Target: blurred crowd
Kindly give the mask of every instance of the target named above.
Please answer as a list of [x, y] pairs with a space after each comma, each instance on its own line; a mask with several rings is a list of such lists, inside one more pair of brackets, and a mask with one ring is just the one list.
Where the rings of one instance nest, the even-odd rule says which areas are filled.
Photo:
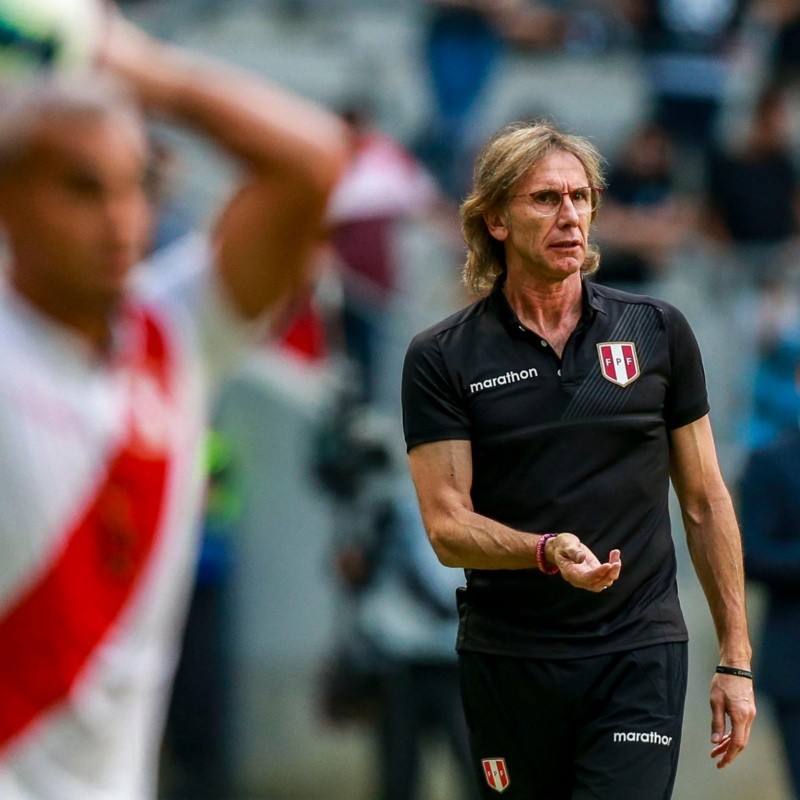
[[[313, 366], [324, 365], [338, 375], [337, 390], [320, 428], [310, 469], [330, 501], [333, 532], [329, 568], [340, 588], [337, 640], [325, 669], [321, 707], [332, 721], [365, 724], [375, 729], [382, 799], [416, 799], [422, 743], [433, 730], [445, 736], [458, 769], [465, 769], [464, 729], [459, 714], [453, 645], [457, 620], [451, 594], [460, 576], [436, 564], [427, 545], [403, 462], [398, 391], [403, 342], [397, 342], [397, 316], [413, 316], [401, 240], [409, 223], [433, 229], [457, 266], [461, 252], [456, 207], [468, 188], [487, 103], [508, 54], [527, 60], [533, 77], [539, 60], [553, 55], [600, 56], [622, 50], [636, 53], [647, 98], [635, 122], [607, 153], [607, 180], [595, 233], [603, 257], [595, 281], [652, 294], [697, 252], [713, 266], [713, 287], [705, 302], [728, 308], [732, 342], [741, 343], [736, 447], [745, 459], [797, 433], [800, 403], [800, 5], [794, 0], [581, 0], [544, 3], [537, 0], [427, 0], [417, 49], [430, 103], [424, 122], [402, 141], [382, 127], [378, 99], [357, 86], [338, 109], [349, 130], [350, 162], [328, 209], [328, 240], [319, 247], [317, 280], [300, 303], [276, 323], [273, 335], [286, 355]], [[753, 461], [747, 461], [741, 509], [753, 577], [774, 588], [782, 602], [781, 635], [800, 637], [800, 531], [795, 514], [765, 521], [757, 508], [791, 506], [792, 482], [787, 479], [788, 498], [763, 499], [781, 480], [754, 490]], [[190, 228], [176, 197], [163, 185], [163, 215], [157, 246], [165, 246]], [[328, 13], [316, 0], [282, 0], [270, 8], [299, 21]], [[800, 688], [784, 700], [781, 719], [787, 740], [798, 727]], [[193, 4], [195, 12], [211, 18], [234, 11], [232, 0], [207, 0]], [[788, 548], [778, 575], [762, 552], [766, 545]], [[168, 148], [160, 153], [168, 174], [178, 169]], [[798, 456], [779, 450], [777, 471]], [[731, 90], [733, 75], [741, 76], [737, 92]], [[453, 306], [467, 298], [453, 292]], [[154, 0], [128, 0], [131, 7]]]

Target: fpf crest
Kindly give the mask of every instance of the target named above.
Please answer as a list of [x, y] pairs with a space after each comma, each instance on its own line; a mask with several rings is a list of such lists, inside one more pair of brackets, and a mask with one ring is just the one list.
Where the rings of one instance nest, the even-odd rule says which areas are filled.
[[635, 342], [605, 342], [597, 344], [597, 349], [601, 372], [605, 379], [620, 386], [624, 387], [636, 380], [640, 375], [640, 369]]
[[496, 792], [501, 793], [508, 788], [510, 781], [505, 761], [503, 758], [482, 759], [482, 764], [487, 784]]

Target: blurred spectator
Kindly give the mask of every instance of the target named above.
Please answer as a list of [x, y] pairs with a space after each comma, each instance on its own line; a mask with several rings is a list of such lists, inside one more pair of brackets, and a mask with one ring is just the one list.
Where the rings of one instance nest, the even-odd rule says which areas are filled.
[[219, 800], [232, 792], [229, 739], [230, 707], [228, 693], [231, 681], [229, 658], [231, 650], [228, 628], [232, 558], [231, 547], [241, 515], [242, 497], [232, 445], [221, 431], [211, 430], [207, 436], [206, 463], [208, 478], [201, 550], [170, 703], [164, 742], [169, 765], [166, 773], [170, 778], [165, 798], [203, 800]]
[[708, 203], [711, 214], [711, 232], [723, 243], [735, 246], [740, 269], [754, 286], [766, 285], [785, 278], [785, 271], [792, 258], [792, 244], [795, 251], [800, 217], [800, 179], [791, 146], [790, 123], [783, 91], [770, 86], [758, 99], [741, 145], [715, 149], [709, 160], [708, 183]]
[[[757, 667], [758, 688], [773, 700], [780, 733], [784, 743], [794, 797], [800, 799], [800, 642], [800, 432], [796, 416], [794, 427], [772, 444], [753, 453], [747, 465], [740, 485], [740, 512], [745, 548], [745, 563], [748, 577], [763, 584], [767, 590], [768, 602]], [[800, 408], [800, 348], [797, 348], [794, 361], [796, 408]]]
[[782, 82], [797, 82], [800, 78], [800, 7], [793, 3], [793, 14], [783, 22], [779, 29], [772, 57], [772, 66], [775, 79]]
[[800, 4], [795, 0], [758, 0], [754, 5], [754, 12], [773, 29], [774, 37], [770, 54], [770, 64], [771, 80], [783, 84], [800, 82]]
[[421, 796], [420, 777], [425, 743], [432, 733], [443, 738], [452, 755], [460, 777], [459, 798], [475, 797], [466, 725], [461, 704], [454, 640], [458, 621], [453, 601], [456, 588], [463, 583], [463, 572], [441, 566], [427, 542], [410, 480], [393, 454], [394, 429], [390, 421], [347, 401], [323, 426], [317, 453], [316, 472], [335, 503], [335, 567], [348, 604], [350, 618], [345, 620], [333, 674], [329, 672], [325, 702], [329, 718], [337, 721], [367, 718], [377, 729], [380, 787], [374, 795], [382, 800], [415, 800]]
[[397, 226], [410, 217], [430, 214], [441, 199], [434, 180], [418, 161], [395, 140], [377, 131], [369, 125], [366, 104], [356, 104], [344, 112], [343, 116], [349, 128], [350, 160], [331, 201], [329, 215], [333, 246], [341, 265], [344, 294], [343, 315], [346, 353], [360, 368], [361, 400], [369, 402], [377, 399], [378, 390], [376, 373], [389, 336], [387, 316], [390, 300], [396, 288], [399, 268], [395, 250]]
[[650, 123], [637, 130], [623, 145], [616, 162], [611, 169], [598, 220], [597, 234], [603, 244], [602, 267], [596, 278], [598, 282], [611, 285], [640, 286], [658, 277], [667, 266], [672, 255], [693, 225], [696, 214], [692, 199], [675, 194], [671, 142], [659, 124]]
[[550, 47], [559, 41], [561, 34], [561, 19], [555, 12], [528, 0], [427, 0], [431, 10], [424, 53], [433, 95], [433, 117], [423, 138], [417, 145], [417, 151], [434, 173], [445, 192], [457, 202], [469, 186], [469, 161], [463, 157], [465, 148], [469, 145], [468, 134], [476, 107], [502, 55], [505, 38], [530, 46]]
[[745, 2], [740, 0], [626, 0], [622, 5], [640, 38], [656, 119], [682, 147], [703, 150], [709, 142], [726, 87], [733, 37], [738, 28]]
[[163, 140], [151, 136], [150, 143], [150, 161], [148, 173], [148, 190], [154, 209], [156, 222], [151, 244], [152, 250], [156, 252], [185, 236], [197, 226], [179, 194], [179, 185], [184, 167], [182, 160], [177, 151]]
[[[746, 430], [746, 444], [750, 449], [765, 446], [787, 431], [795, 429], [800, 413], [800, 401], [795, 384], [795, 366], [800, 359], [800, 323], [796, 299], [790, 296], [788, 300], [794, 299], [794, 312], [791, 316], [795, 323], [795, 328], [774, 335], [770, 341], [764, 344], [756, 364], [753, 385], [753, 406]], [[778, 306], [773, 302], [773, 308]]]

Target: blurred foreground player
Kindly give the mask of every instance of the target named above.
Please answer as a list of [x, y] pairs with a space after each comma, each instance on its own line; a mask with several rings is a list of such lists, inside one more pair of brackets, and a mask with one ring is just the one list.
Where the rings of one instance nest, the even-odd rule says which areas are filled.
[[460, 626], [458, 639], [463, 698], [483, 795], [536, 800], [669, 800], [676, 772], [686, 686], [686, 629], [677, 596], [675, 556], [670, 534], [668, 494], [670, 475], [680, 500], [692, 559], [708, 600], [719, 638], [720, 662], [711, 684], [713, 756], [726, 767], [746, 745], [755, 711], [744, 595], [741, 544], [730, 498], [717, 465], [700, 354], [685, 317], [665, 302], [602, 287], [583, 279], [598, 268], [599, 255], [588, 240], [602, 185], [599, 155], [588, 140], [566, 135], [547, 124], [521, 123], [500, 130], [477, 160], [473, 191], [461, 208], [468, 251], [465, 279], [470, 288], [489, 295], [414, 338], [407, 355], [403, 381], [404, 422], [411, 468], [427, 532], [442, 563], [467, 569], [467, 587], [459, 591]]
[[6, 88], [0, 101], [0, 216], [8, 250], [7, 285], [0, 299], [0, 796], [5, 800], [146, 800], [155, 796], [157, 753], [177, 640], [195, 559], [197, 522], [203, 484], [202, 443], [211, 390], [262, 330], [264, 317], [300, 283], [329, 192], [343, 161], [343, 137], [335, 117], [260, 81], [159, 44], [117, 18], [110, 21], [102, 56], [107, 69], [148, 111], [163, 114], [204, 134], [242, 165], [242, 185], [227, 205], [194, 266], [132, 282], [132, 271], [147, 241], [151, 219], [145, 192], [147, 155], [142, 121], [135, 106], [101, 80]]

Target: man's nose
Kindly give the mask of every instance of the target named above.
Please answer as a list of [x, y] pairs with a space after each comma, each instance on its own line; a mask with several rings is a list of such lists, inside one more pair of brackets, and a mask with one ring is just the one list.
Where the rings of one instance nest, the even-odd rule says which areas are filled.
[[558, 213], [558, 219], [560, 224], [573, 226], [578, 224], [580, 217], [576, 210], [571, 197], [567, 192], [562, 195], [562, 201]]

